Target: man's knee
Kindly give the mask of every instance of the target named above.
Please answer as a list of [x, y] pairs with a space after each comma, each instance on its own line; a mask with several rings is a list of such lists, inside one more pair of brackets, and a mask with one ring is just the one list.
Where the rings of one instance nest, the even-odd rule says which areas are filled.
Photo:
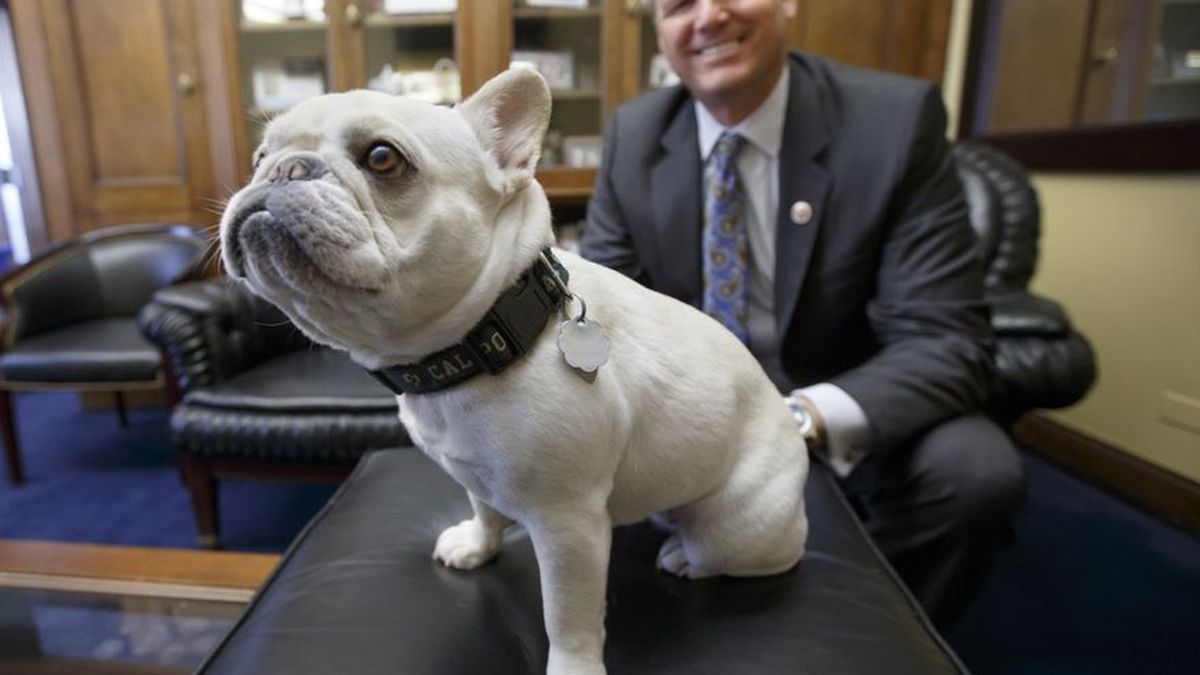
[[1015, 516], [1024, 496], [1025, 482], [1021, 460], [1013, 443], [1003, 431], [986, 417], [981, 415], [955, 419], [936, 427], [918, 442], [914, 458], [921, 466], [915, 467], [932, 494], [947, 495], [947, 515], [959, 530], [1007, 528]]

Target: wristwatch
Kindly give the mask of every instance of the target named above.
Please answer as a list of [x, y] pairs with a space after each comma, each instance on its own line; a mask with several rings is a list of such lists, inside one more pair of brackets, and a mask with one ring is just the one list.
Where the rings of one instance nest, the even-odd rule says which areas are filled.
[[803, 437], [808, 445], [818, 447], [823, 444], [822, 431], [817, 414], [805, 400], [794, 396], [787, 396], [786, 400], [795, 421]]

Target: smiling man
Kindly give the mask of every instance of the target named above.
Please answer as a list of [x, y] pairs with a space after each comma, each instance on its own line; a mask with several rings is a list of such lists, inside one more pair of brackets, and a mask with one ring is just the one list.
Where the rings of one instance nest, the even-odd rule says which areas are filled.
[[1005, 433], [981, 413], [992, 374], [990, 330], [972, 228], [945, 135], [946, 114], [936, 89], [927, 82], [845, 66], [813, 55], [787, 52], [785, 30], [797, 7], [793, 0], [657, 0], [654, 9], [659, 47], [683, 84], [648, 94], [618, 109], [610, 121], [582, 244], [583, 254], [706, 311], [744, 341], [783, 393], [814, 452], [828, 461], [880, 547], [940, 626], [948, 627], [984, 578], [997, 548], [1007, 537], [1024, 488], [1019, 458]]

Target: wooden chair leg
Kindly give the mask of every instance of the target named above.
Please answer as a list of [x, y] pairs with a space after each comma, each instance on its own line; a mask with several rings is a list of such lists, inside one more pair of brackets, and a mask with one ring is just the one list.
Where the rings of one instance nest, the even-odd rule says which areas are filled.
[[3, 437], [8, 468], [9, 482], [14, 485], [20, 485], [24, 483], [24, 474], [16, 435], [15, 420], [12, 409], [11, 396], [8, 390], [0, 389], [0, 433]]
[[125, 398], [123, 392], [119, 390], [114, 391], [115, 406], [121, 428], [128, 428], [128, 418]]
[[178, 381], [170, 360], [164, 353], [160, 360], [160, 367], [163, 373], [164, 379], [164, 383], [168, 406], [173, 407], [182, 400], [182, 394], [179, 388]]
[[181, 456], [180, 463], [183, 481], [189, 490], [198, 536], [198, 544], [205, 548], [219, 548], [218, 529], [217, 481], [213, 473], [211, 463], [203, 459], [192, 456]]

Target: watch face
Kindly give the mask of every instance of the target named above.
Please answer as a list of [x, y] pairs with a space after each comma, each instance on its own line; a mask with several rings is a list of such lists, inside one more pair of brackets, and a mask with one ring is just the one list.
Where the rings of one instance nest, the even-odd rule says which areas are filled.
[[794, 417], [802, 432], [807, 433], [813, 425], [812, 417], [807, 408], [801, 405], [796, 408], [794, 412]]
[[816, 438], [814, 419], [811, 413], [807, 407], [794, 399], [789, 398], [787, 401], [792, 413], [794, 419], [803, 437], [810, 442]]

